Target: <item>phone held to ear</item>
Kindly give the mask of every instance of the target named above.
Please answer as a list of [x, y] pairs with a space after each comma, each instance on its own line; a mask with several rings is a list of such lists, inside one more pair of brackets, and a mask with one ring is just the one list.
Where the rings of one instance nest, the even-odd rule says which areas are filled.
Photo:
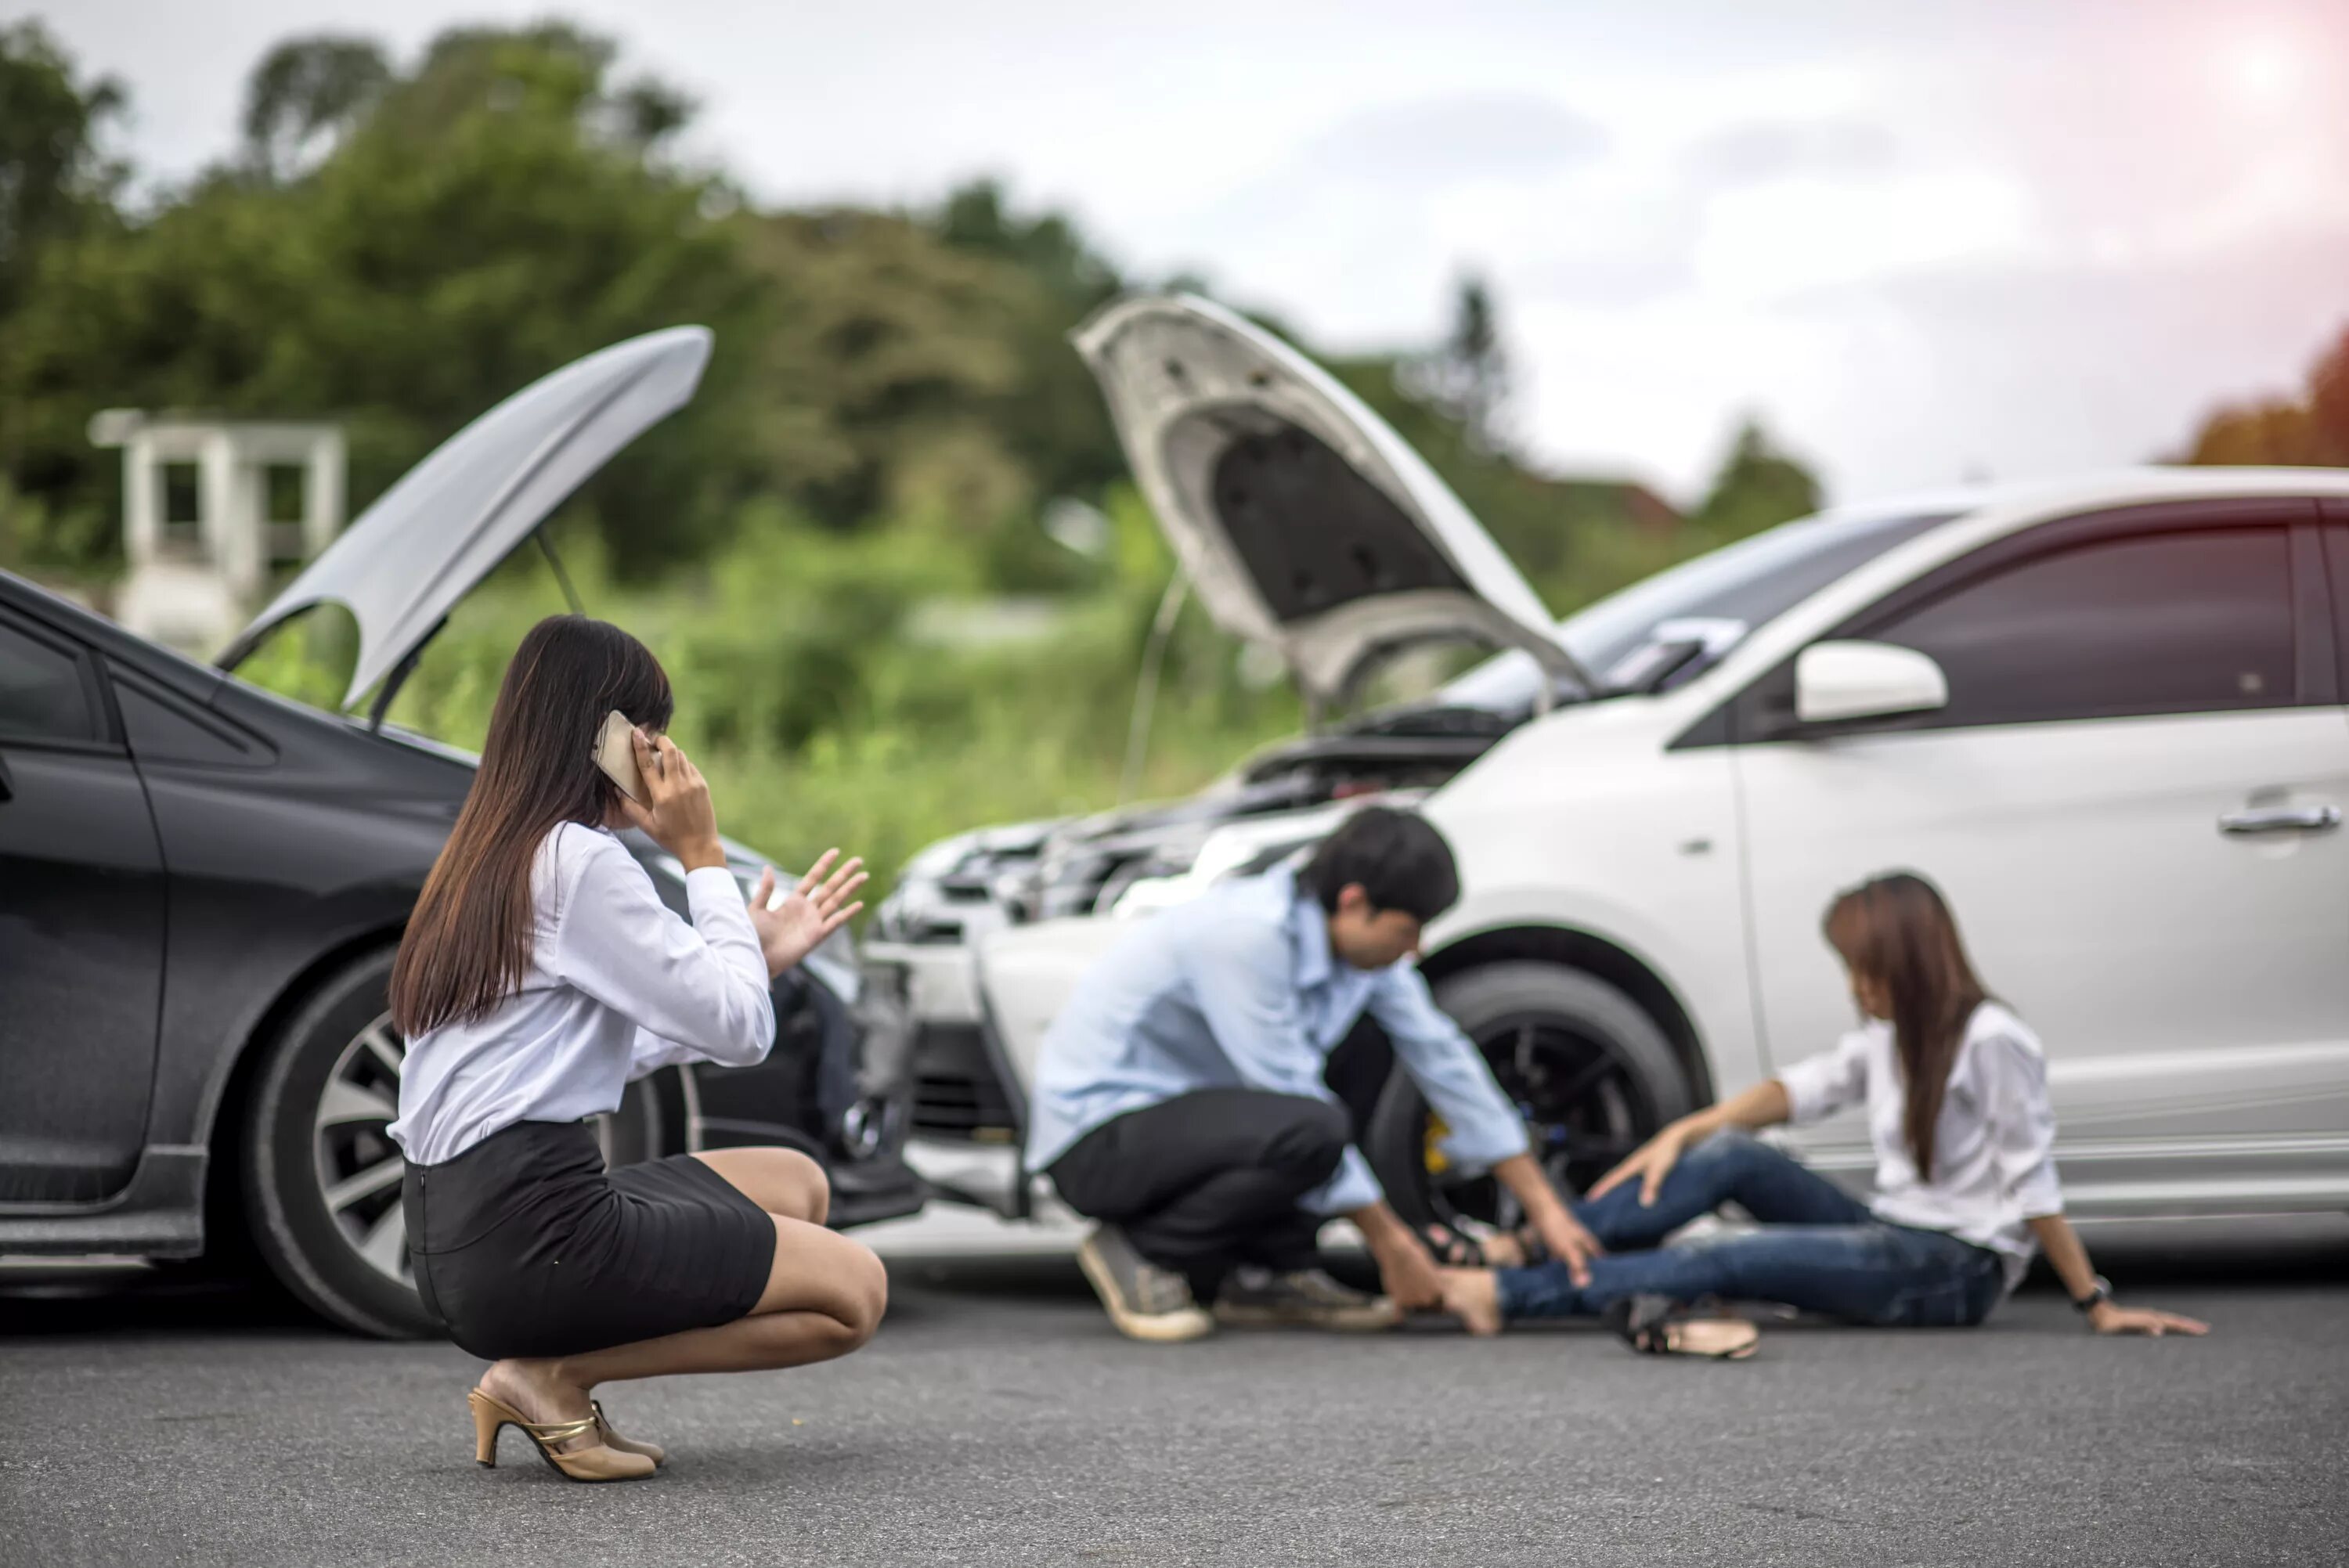
[[597, 766], [628, 799], [641, 805], [647, 803], [647, 795], [634, 749], [634, 726], [621, 710], [614, 709], [607, 716], [598, 734], [593, 756]]

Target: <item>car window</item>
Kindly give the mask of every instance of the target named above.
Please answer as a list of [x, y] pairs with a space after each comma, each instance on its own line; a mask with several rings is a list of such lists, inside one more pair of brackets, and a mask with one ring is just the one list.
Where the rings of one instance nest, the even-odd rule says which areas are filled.
[[[1706, 664], [1723, 655], [1737, 641], [1863, 564], [1958, 514], [1942, 511], [1904, 515], [1823, 515], [1791, 521], [1682, 563], [1609, 594], [1560, 623], [1559, 638], [1585, 667], [1602, 676], [1619, 667], [1676, 623], [1707, 623]], [[1542, 677], [1535, 659], [1519, 649], [1496, 655], [1450, 683], [1439, 696], [1444, 704], [1506, 712], [1529, 709]]]
[[0, 620], [0, 739], [87, 743], [98, 738], [98, 728], [80, 663], [71, 653]]
[[1982, 725], [2289, 706], [2295, 698], [2289, 540], [2283, 528], [2239, 527], [2204, 531], [2174, 531], [2105, 540], [2033, 558], [1956, 588], [1863, 634], [1926, 653], [1940, 665], [1949, 681], [1951, 705], [1931, 721], [1938, 726]]
[[2324, 530], [2324, 543], [2333, 603], [2336, 657], [2340, 660], [2344, 694], [2349, 696], [2349, 527], [2333, 525]]

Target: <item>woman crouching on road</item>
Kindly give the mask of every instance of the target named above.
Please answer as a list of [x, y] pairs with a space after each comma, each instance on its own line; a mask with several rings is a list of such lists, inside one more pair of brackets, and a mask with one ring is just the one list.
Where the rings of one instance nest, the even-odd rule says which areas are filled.
[[[418, 1290], [462, 1348], [492, 1362], [470, 1397], [480, 1463], [492, 1466], [502, 1429], [518, 1426], [554, 1469], [577, 1481], [621, 1480], [652, 1474], [663, 1450], [619, 1437], [592, 1396], [598, 1384], [664, 1375], [787, 1367], [844, 1356], [867, 1342], [885, 1308], [885, 1273], [871, 1251], [824, 1228], [829, 1188], [818, 1164], [786, 1149], [733, 1149], [606, 1170], [586, 1119], [617, 1109], [629, 1079], [674, 1062], [757, 1063], [775, 1036], [770, 984], [861, 908], [846, 903], [864, 879], [854, 860], [825, 880], [833, 853], [771, 910], [771, 870], [747, 907], [725, 861], [705, 780], [664, 734], [674, 706], [667, 678], [646, 647], [611, 624], [564, 615], [541, 622], [521, 644], [498, 695], [476, 779], [412, 915], [392, 974], [391, 1014], [409, 1041], [392, 1135], [409, 1159], [404, 1209]], [[639, 827], [684, 865], [692, 924], [672, 914], [613, 829]], [[616, 709], [631, 722], [642, 800], [628, 799], [595, 759], [599, 728]]]
[[[2064, 1214], [2051, 1151], [2055, 1131], [2037, 1037], [1975, 978], [1949, 908], [1930, 883], [1905, 872], [1876, 879], [1836, 899], [1824, 923], [1867, 1024], [1838, 1044], [1718, 1106], [1671, 1123], [1598, 1182], [1574, 1212], [1609, 1253], [1588, 1262], [1587, 1283], [1577, 1284], [1567, 1264], [1444, 1271], [1445, 1306], [1486, 1335], [1514, 1319], [1603, 1314], [1639, 1350], [1733, 1357], [1752, 1353], [1758, 1335], [1750, 1323], [1681, 1318], [1689, 1305], [1709, 1298], [1773, 1302], [1878, 1326], [1956, 1326], [1980, 1324], [2022, 1278], [2039, 1247], [2097, 1333], [2204, 1334], [2201, 1322], [2114, 1303]], [[1865, 1103], [1877, 1161], [1874, 1200], [1866, 1204], [1746, 1133], [1773, 1124], [1816, 1120], [1855, 1102]], [[1761, 1227], [1726, 1239], [1659, 1249], [1668, 1233], [1731, 1201]]]

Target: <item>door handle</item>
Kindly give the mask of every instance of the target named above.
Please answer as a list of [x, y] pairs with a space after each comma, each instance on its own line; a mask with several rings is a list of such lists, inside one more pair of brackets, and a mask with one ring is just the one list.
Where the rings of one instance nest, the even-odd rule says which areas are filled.
[[2301, 807], [2258, 807], [2223, 815], [2218, 820], [2220, 831], [2230, 835], [2249, 835], [2292, 831], [2323, 831], [2339, 828], [2343, 819], [2340, 807], [2331, 804]]

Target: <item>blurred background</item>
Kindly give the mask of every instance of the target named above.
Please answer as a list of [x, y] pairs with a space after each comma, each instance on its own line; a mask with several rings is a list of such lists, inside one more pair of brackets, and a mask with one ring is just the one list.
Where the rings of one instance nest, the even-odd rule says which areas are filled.
[[[1143, 17], [1060, 4], [742, 7], [704, 0], [519, 8], [484, 3], [0, 4], [0, 565], [112, 611], [127, 575], [124, 472], [101, 410], [319, 424], [339, 432], [352, 517], [433, 445], [533, 377], [625, 335], [692, 321], [718, 333], [701, 395], [597, 478], [549, 527], [587, 608], [647, 637], [684, 694], [675, 733], [710, 774], [729, 831], [794, 860], [843, 842], [885, 870], [951, 830], [1109, 805], [1117, 794], [1138, 665], [1172, 568], [1067, 332], [1123, 290], [1193, 288], [1276, 325], [1381, 413], [1442, 473], [1559, 614], [1661, 566], [1839, 499], [2142, 460], [2349, 464], [2349, 10], [2333, 4], [1800, 5], [1194, 6]], [[1174, 628], [1142, 792], [1177, 794], [1299, 722], [1294, 694], [1194, 610]], [[520, 632], [565, 600], [544, 560], [525, 552], [460, 607], [391, 710], [394, 721], [471, 748]], [[243, 672], [331, 707], [351, 653], [347, 628], [314, 616]], [[191, 526], [196, 466], [162, 469], [161, 532]], [[280, 581], [316, 542], [298, 531], [267, 563]]]

